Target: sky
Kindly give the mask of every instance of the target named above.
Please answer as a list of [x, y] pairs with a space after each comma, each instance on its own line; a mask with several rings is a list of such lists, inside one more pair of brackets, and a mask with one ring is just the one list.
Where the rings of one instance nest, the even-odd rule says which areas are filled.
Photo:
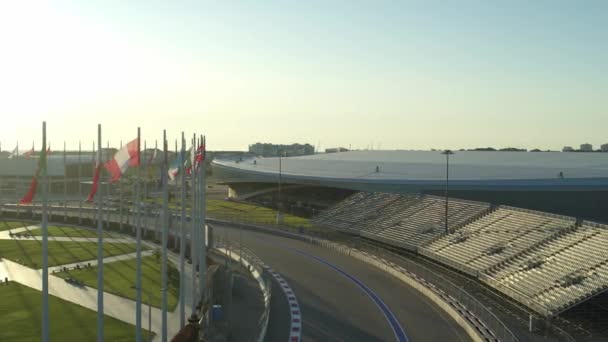
[[0, 140], [3, 150], [12, 150], [17, 141], [26, 149], [33, 143], [40, 147], [42, 121], [46, 119], [50, 144], [75, 148], [80, 140], [88, 146], [96, 139], [97, 123], [102, 123], [102, 140], [114, 145], [134, 139], [138, 125], [149, 145], [167, 129], [170, 142], [182, 132], [205, 134], [210, 150], [245, 150], [252, 142], [310, 143], [316, 146], [388, 149], [472, 148], [489, 146], [552, 149], [589, 142], [598, 147], [608, 140], [608, 1], [359, 1], [355, 0], [263, 1], [22, 1], [0, 0]]

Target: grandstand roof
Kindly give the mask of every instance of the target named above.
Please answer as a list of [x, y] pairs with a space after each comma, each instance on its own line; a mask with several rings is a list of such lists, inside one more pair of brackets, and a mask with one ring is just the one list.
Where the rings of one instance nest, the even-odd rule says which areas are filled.
[[[530, 152], [467, 152], [457, 151], [450, 159], [450, 188], [457, 190], [558, 190], [608, 190], [608, 154], [598, 153]], [[332, 186], [368, 191], [408, 191], [440, 189], [445, 185], [445, 156], [433, 151], [352, 151], [338, 153], [282, 158], [282, 174], [283, 182]], [[228, 182], [277, 182], [279, 170], [279, 158], [253, 158], [242, 160], [214, 160], [213, 165], [219, 177]], [[378, 165], [380, 172], [375, 172]], [[563, 178], [558, 175], [563, 172]]]

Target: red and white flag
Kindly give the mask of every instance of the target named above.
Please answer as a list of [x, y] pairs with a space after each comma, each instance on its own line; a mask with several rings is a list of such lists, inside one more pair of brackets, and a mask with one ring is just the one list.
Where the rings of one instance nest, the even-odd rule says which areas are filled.
[[140, 166], [140, 159], [138, 146], [139, 146], [137, 138], [127, 144], [122, 148], [118, 151], [112, 159], [105, 163], [105, 168], [110, 173], [111, 177], [110, 181], [115, 182], [119, 180], [124, 172], [128, 169], [129, 166]]
[[9, 158], [14, 158], [18, 156], [18, 145], [17, 145], [14, 150], [13, 150], [9, 156]]
[[29, 150], [24, 153], [23, 155], [26, 159], [30, 159], [31, 157], [34, 153], [34, 147], [31, 147], [33, 148]]
[[99, 164], [95, 166], [93, 180], [91, 190], [87, 198], [87, 202], [93, 202], [93, 201], [98, 189], [99, 181], [100, 176], [101, 164]]

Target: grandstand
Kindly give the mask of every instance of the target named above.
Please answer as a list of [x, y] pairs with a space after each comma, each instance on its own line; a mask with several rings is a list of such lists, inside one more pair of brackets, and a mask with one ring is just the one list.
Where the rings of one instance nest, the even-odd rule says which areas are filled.
[[528, 249], [557, 234], [566, 229], [574, 227], [575, 219], [509, 207], [499, 207], [490, 213], [460, 228], [455, 234], [444, 236], [425, 248], [435, 255], [439, 255], [453, 260], [478, 272], [483, 272]]
[[[354, 194], [318, 216], [313, 220], [316, 224], [325, 226], [366, 237], [377, 239], [396, 246], [414, 250], [441, 236], [444, 232], [445, 208], [444, 198], [426, 195], [422, 196], [360, 192]], [[489, 210], [490, 204], [469, 201], [452, 199], [449, 203], [449, 225], [451, 230], [455, 229], [464, 223]]]
[[523, 253], [488, 275], [484, 280], [500, 291], [508, 295], [515, 293], [516, 300], [527, 302], [532, 302], [538, 311], [544, 311], [549, 314], [556, 314], [589, 297], [604, 291], [608, 286], [608, 256], [605, 252], [605, 247], [608, 241], [608, 226], [593, 223], [584, 221], [580, 226], [563, 233]]
[[608, 255], [604, 250], [608, 242], [608, 226], [564, 216], [506, 206], [493, 206], [488, 203], [449, 199], [449, 235], [444, 231], [445, 209], [444, 198], [426, 195], [421, 196], [360, 192], [354, 194], [311, 220], [316, 225], [331, 228], [416, 252], [439, 263], [474, 277], [532, 311], [545, 317], [554, 316], [603, 292], [608, 288]]

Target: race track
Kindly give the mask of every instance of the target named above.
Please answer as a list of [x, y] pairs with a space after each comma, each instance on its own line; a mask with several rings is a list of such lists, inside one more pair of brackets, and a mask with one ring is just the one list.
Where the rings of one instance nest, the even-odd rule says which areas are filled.
[[[236, 242], [242, 240], [244, 245], [255, 253], [267, 264], [283, 276], [294, 291], [300, 304], [303, 322], [302, 329], [302, 341], [469, 341], [470, 339], [462, 329], [432, 302], [418, 292], [397, 279], [374, 267], [340, 253], [292, 239], [214, 224], [216, 236], [226, 237]], [[267, 341], [284, 341], [287, 334], [285, 320], [287, 308], [283, 311], [277, 310], [277, 305], [273, 305]]]

